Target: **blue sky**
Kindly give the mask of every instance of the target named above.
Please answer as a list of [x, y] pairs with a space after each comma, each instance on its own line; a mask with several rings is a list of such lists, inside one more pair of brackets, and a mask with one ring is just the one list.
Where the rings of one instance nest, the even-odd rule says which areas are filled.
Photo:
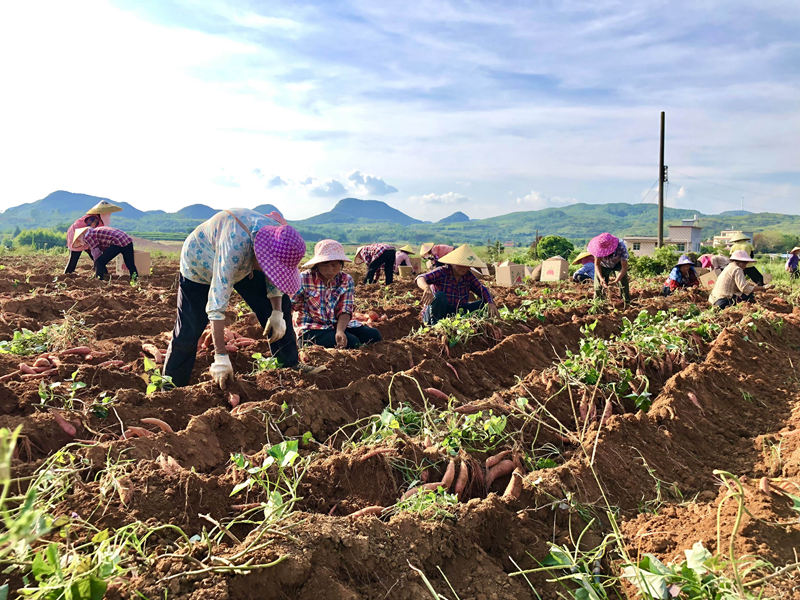
[[128, 0], [30, 1], [0, 7], [0, 46], [4, 92], [0, 100], [1, 209], [63, 189], [128, 201], [140, 208], [174, 210], [197, 201], [218, 208], [274, 203], [293, 219], [324, 212], [345, 195], [382, 200], [416, 217], [435, 220], [460, 209], [475, 218], [580, 202], [655, 202], [660, 110], [667, 112], [668, 205], [714, 212], [739, 208], [800, 213], [800, 4], [793, 2], [384, 2], [296, 2]]

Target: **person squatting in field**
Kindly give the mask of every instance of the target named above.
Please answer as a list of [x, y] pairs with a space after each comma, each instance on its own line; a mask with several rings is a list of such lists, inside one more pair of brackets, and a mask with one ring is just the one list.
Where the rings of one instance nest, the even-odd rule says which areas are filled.
[[409, 244], [397, 249], [395, 260], [394, 273], [397, 274], [399, 273], [399, 266], [405, 266], [412, 267], [412, 273], [413, 271], [413, 266], [411, 261], [409, 257], [410, 254], [414, 254], [413, 249]]
[[677, 263], [670, 272], [661, 293], [662, 296], [668, 296], [678, 289], [686, 289], [699, 286], [699, 280], [696, 274], [693, 261], [687, 255], [682, 255], [679, 259]]
[[215, 359], [209, 370], [214, 382], [224, 388], [234, 377], [233, 368], [225, 347], [224, 331], [225, 315], [233, 290], [237, 291], [255, 314], [268, 337], [271, 351], [281, 367], [291, 367], [309, 371], [314, 369], [300, 363], [295, 333], [292, 326], [290, 295], [294, 295], [300, 287], [299, 264], [305, 253], [305, 243], [299, 233], [285, 222], [277, 212], [266, 216], [252, 210], [238, 208], [219, 212], [196, 228], [186, 239], [181, 251], [176, 323], [165, 359], [164, 374], [171, 377], [175, 386], [184, 386], [189, 383], [196, 356], [198, 341], [210, 320]]
[[800, 270], [799, 266], [800, 260], [800, 246], [792, 248], [792, 249], [789, 253], [785, 266], [786, 273], [789, 273], [790, 278], [795, 279], [800, 278]]
[[[610, 285], [619, 284], [623, 300], [626, 305], [630, 303], [630, 295], [628, 271], [628, 250], [624, 241], [606, 232], [591, 239], [587, 247], [588, 252], [594, 257], [595, 270], [594, 287], [595, 298], [605, 298], [606, 292]], [[620, 272], [611, 280], [611, 274], [616, 271]]]
[[87, 246], [94, 261], [95, 276], [100, 279], [106, 280], [110, 277], [107, 268], [107, 264], [118, 255], [122, 254], [124, 262], [130, 274], [131, 281], [138, 277], [138, 272], [134, 260], [134, 246], [132, 238], [126, 233], [120, 229], [99, 225], [100, 221], [99, 217], [92, 215], [84, 219], [88, 226], [75, 230], [74, 240]]
[[381, 335], [378, 330], [363, 324], [352, 318], [354, 307], [354, 281], [350, 275], [342, 271], [345, 262], [351, 262], [346, 256], [340, 243], [331, 239], [320, 240], [315, 246], [314, 256], [303, 266], [309, 268], [301, 273], [301, 287], [293, 299], [294, 310], [299, 314], [298, 328], [300, 339], [330, 348], [356, 348], [363, 344], [381, 341]]
[[[731, 255], [737, 251], [744, 251], [750, 258], [754, 258], [754, 247], [750, 241], [749, 237], [742, 232], [729, 239]], [[755, 260], [753, 263], [743, 269], [745, 275], [751, 279], [757, 286], [764, 286], [764, 281], [763, 276], [759, 270], [755, 267]]]
[[701, 267], [708, 269], [718, 277], [726, 266], [727, 267], [730, 262], [729, 258], [723, 255], [718, 255], [702, 254], [700, 258]]
[[[422, 319], [425, 324], [432, 325], [440, 320], [461, 310], [469, 313], [486, 306], [490, 317], [499, 317], [498, 310], [489, 290], [478, 279], [470, 267], [481, 268], [486, 267], [485, 263], [479, 259], [468, 245], [464, 244], [457, 249], [439, 259], [443, 265], [415, 278], [417, 285], [423, 292], [421, 302], [423, 306]], [[469, 302], [471, 292], [480, 299]]]
[[427, 268], [430, 270], [436, 267], [444, 266], [440, 259], [454, 250], [454, 247], [449, 245], [441, 244], [424, 243], [420, 247], [420, 255], [426, 262]]
[[572, 279], [574, 283], [592, 282], [594, 279], [595, 270], [594, 261], [594, 257], [588, 252], [583, 251], [572, 261], [572, 265], [579, 264], [582, 266], [573, 274]]
[[376, 243], [357, 248], [354, 260], [355, 264], [366, 263], [367, 267], [367, 272], [365, 277], [363, 283], [373, 283], [378, 269], [382, 266], [384, 270], [385, 282], [388, 285], [393, 283], [394, 267], [396, 252], [395, 248], [391, 245], [380, 243]]
[[755, 302], [754, 292], [769, 289], [769, 285], [765, 286], [757, 285], [753, 282], [746, 279], [745, 274], [745, 268], [756, 261], [744, 250], [736, 250], [731, 254], [730, 263], [722, 272], [716, 281], [709, 298], [709, 303], [722, 309], [740, 302], [747, 302], [751, 303]]
[[75, 221], [68, 229], [66, 233], [66, 245], [70, 251], [70, 255], [68, 263], [64, 270], [64, 274], [69, 274], [74, 272], [81, 254], [85, 251], [91, 258], [92, 256], [88, 246], [84, 241], [75, 239], [75, 231], [89, 226], [85, 219], [95, 217], [99, 222], [99, 226], [108, 226], [110, 221], [110, 213], [122, 210], [121, 207], [115, 205], [103, 199], [90, 209], [89, 209], [85, 215]]

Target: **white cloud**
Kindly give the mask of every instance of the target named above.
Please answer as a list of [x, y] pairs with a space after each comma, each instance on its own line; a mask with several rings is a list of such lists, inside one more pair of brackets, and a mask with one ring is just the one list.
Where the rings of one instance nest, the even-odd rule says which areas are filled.
[[383, 179], [369, 175], [362, 174], [360, 171], [355, 171], [348, 176], [348, 180], [356, 184], [358, 190], [370, 195], [382, 196], [398, 192], [397, 188], [386, 183]]
[[537, 210], [554, 207], [564, 206], [578, 202], [575, 198], [564, 198], [556, 196], [549, 196], [535, 190], [531, 190], [530, 192], [523, 196], [516, 198], [515, 203], [519, 206], [529, 209]]
[[421, 205], [442, 205], [461, 204], [465, 203], [469, 200], [468, 197], [456, 192], [447, 192], [442, 194], [431, 193], [423, 195], [410, 196], [407, 201], [417, 203]]
[[323, 197], [330, 197], [341, 196], [347, 193], [346, 188], [338, 181], [334, 179], [331, 179], [320, 184], [311, 189], [310, 193], [313, 195]]

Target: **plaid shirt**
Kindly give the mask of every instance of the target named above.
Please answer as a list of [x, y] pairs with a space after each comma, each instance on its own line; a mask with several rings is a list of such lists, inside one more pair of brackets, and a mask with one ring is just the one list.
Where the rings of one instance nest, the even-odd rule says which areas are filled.
[[393, 246], [381, 243], [374, 244], [368, 245], [361, 247], [360, 251], [356, 254], [354, 262], [358, 263], [362, 261], [368, 265], [382, 255], [385, 251], [394, 249]]
[[113, 245], [124, 247], [133, 242], [132, 238], [127, 234], [121, 230], [106, 226], [97, 227], [89, 229], [84, 235], [84, 241], [89, 248], [93, 258], [95, 260], [106, 250]]
[[449, 304], [457, 308], [469, 302], [469, 295], [471, 291], [487, 303], [492, 303], [493, 301], [490, 291], [479, 281], [472, 271], [468, 271], [460, 280], [456, 280], [452, 270], [448, 264], [434, 269], [426, 274], [421, 275], [430, 286], [433, 293], [443, 292]]
[[735, 295], [741, 294], [746, 295], [751, 293], [755, 287], [754, 283], [746, 279], [743, 269], [734, 263], [730, 263], [722, 272], [717, 279], [715, 284], [709, 297], [709, 303], [713, 304], [717, 301], [724, 298], [731, 298]]
[[611, 268], [615, 267], [623, 260], [627, 261], [629, 258], [627, 247], [623, 240], [619, 240], [619, 243], [615, 251], [610, 255], [599, 258], [599, 263], [601, 267], [607, 268]]
[[[326, 285], [316, 270], [311, 269], [301, 272], [301, 288], [293, 298], [293, 309], [300, 314], [297, 323], [301, 334], [308, 330], [335, 329], [339, 315], [346, 313], [352, 316], [354, 309], [354, 280], [349, 274], [341, 272], [334, 278], [330, 285]], [[362, 324], [355, 320], [351, 319], [347, 327], [358, 327]]]

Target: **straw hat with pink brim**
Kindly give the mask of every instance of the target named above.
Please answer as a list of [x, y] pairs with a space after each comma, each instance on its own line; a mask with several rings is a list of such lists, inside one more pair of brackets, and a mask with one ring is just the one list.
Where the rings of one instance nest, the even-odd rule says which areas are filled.
[[735, 261], [751, 263], [755, 263], [756, 261], [755, 259], [751, 258], [747, 252], [743, 250], [736, 250], [731, 254], [730, 259], [731, 261]]
[[595, 259], [591, 253], [585, 251], [580, 253], [576, 257], [571, 264], [582, 264], [589, 261]]
[[267, 277], [280, 291], [289, 295], [295, 294], [301, 288], [301, 279], [298, 267], [305, 254], [306, 248], [304, 240], [294, 228], [288, 225], [262, 227], [254, 236], [254, 251], [258, 264]]
[[88, 230], [92, 228], [88, 227], [81, 227], [83, 228], [78, 228], [74, 230], [73, 234], [73, 238], [72, 242], [73, 244], [82, 240]]
[[85, 213], [89, 215], [94, 214], [99, 214], [99, 215], [122, 211], [122, 207], [117, 206], [106, 200], [102, 200], [94, 206]]
[[464, 244], [439, 259], [441, 263], [468, 267], [483, 268], [487, 266], [485, 262], [480, 259], [469, 246], [468, 244]]
[[422, 256], [426, 255], [433, 248], [434, 244], [435, 243], [423, 243], [420, 247], [419, 254]]
[[324, 262], [335, 261], [352, 262], [346, 255], [341, 244], [335, 240], [329, 239], [324, 239], [316, 243], [314, 250], [314, 256], [302, 266], [306, 267], [310, 267]]
[[587, 246], [588, 252], [593, 256], [602, 258], [613, 254], [619, 245], [619, 239], [613, 235], [606, 232], [592, 238]]
[[792, 254], [796, 252], [800, 251], [800, 246], [795, 246], [797, 247], [792, 248], [789, 253]]

